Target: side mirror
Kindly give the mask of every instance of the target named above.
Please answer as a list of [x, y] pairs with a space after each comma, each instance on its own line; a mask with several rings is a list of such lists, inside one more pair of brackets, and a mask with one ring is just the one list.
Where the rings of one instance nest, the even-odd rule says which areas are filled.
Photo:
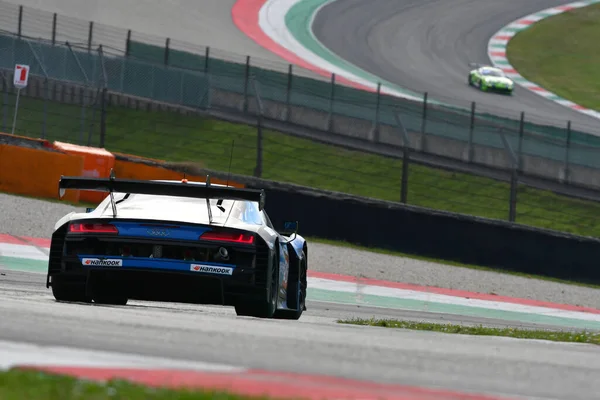
[[87, 207], [86, 209], [86, 213], [90, 213], [90, 212], [94, 211], [94, 208]]
[[280, 233], [287, 236], [297, 233], [298, 229], [298, 221], [285, 221], [284, 224], [282, 231]]

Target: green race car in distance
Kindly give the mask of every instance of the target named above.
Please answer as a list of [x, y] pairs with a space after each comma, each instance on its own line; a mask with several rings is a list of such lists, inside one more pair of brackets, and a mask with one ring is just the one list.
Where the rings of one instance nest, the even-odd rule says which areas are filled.
[[[490, 91], [509, 94], [512, 94], [514, 86], [514, 82], [505, 75], [503, 71], [499, 68], [488, 66], [475, 65], [478, 67], [470, 71], [468, 78], [469, 85], [477, 87], [482, 91], [486, 92]], [[474, 67], [474, 64], [470, 65]]]

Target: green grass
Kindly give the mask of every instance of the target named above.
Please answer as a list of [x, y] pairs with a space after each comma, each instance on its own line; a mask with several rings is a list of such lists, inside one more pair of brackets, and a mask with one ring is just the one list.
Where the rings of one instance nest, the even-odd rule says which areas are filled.
[[349, 320], [338, 320], [338, 323], [368, 326], [405, 329], [439, 332], [453, 334], [508, 337], [526, 339], [534, 339], [565, 342], [587, 343], [591, 344], [600, 345], [600, 333], [588, 332], [584, 331], [578, 332], [535, 330], [511, 328], [495, 328], [485, 327], [481, 325], [477, 326], [467, 326], [451, 324], [425, 323], [398, 320], [378, 319], [351, 319]]
[[[194, 161], [214, 170], [227, 171], [233, 142], [234, 148], [231, 169], [233, 173], [252, 175], [256, 164], [256, 127], [164, 112], [149, 112], [113, 107], [108, 110], [107, 122], [106, 149], [172, 161]], [[264, 135], [263, 150], [263, 178], [293, 183], [392, 201], [400, 201], [402, 161], [320, 144], [267, 130]], [[408, 204], [484, 217], [507, 220], [509, 211], [509, 184], [471, 175], [450, 172], [411, 164], [409, 169], [408, 190]], [[577, 200], [547, 192], [524, 187], [518, 187], [517, 222], [524, 224], [590, 236], [600, 236], [600, 203]], [[51, 104], [47, 127], [50, 139], [79, 143], [82, 136], [86, 145], [91, 117], [89, 109], [84, 136], [80, 135], [81, 125], [81, 108], [68, 105]], [[23, 98], [17, 129], [19, 135], [39, 136], [42, 118], [40, 101]], [[97, 114], [90, 144], [98, 145], [99, 116]]]
[[223, 392], [187, 390], [172, 390], [146, 387], [119, 380], [113, 380], [103, 383], [84, 380], [79, 380], [74, 378], [32, 371], [11, 370], [6, 372], [0, 372], [0, 399], [5, 400], [101, 400], [202, 400], [216, 399], [221, 400], [267, 399], [267, 397], [251, 397], [234, 395]]
[[507, 56], [513, 66], [527, 79], [560, 96], [591, 109], [600, 110], [600, 55], [598, 43], [600, 36], [600, 3], [567, 12], [545, 19], [518, 33], [508, 44]]

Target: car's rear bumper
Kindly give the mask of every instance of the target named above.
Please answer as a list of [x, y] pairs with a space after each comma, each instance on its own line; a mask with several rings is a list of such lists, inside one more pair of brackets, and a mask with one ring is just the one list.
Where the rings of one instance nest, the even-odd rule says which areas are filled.
[[[193, 241], [164, 238], [127, 237], [93, 234], [66, 234], [66, 225], [54, 233], [52, 238], [48, 270], [48, 288], [58, 281], [65, 283], [85, 284], [88, 297], [99, 291], [117, 292], [132, 299], [167, 301], [180, 301], [216, 304], [230, 304], [241, 295], [246, 300], [255, 295], [264, 296], [267, 285], [267, 277], [270, 253], [267, 244], [259, 237], [252, 245], [236, 243], [226, 243], [197, 240]], [[221, 250], [226, 250], [225, 256], [219, 255]]]
[[60, 273], [54, 273], [50, 278], [50, 287], [56, 282], [85, 285], [86, 295], [92, 298], [100, 294], [120, 295], [131, 299], [154, 301], [225, 305], [233, 305], [240, 301], [264, 298], [265, 289], [264, 285], [257, 284], [254, 278], [256, 271], [244, 271], [238, 270], [235, 276], [228, 276], [194, 273], [182, 271], [153, 268], [129, 268], [96, 267], [92, 268], [73, 268]]
[[488, 86], [487, 89], [488, 91], [493, 92], [500, 93], [509, 94], [513, 92], [513, 89], [506, 87], [500, 87], [492, 86]]
[[86, 293], [90, 298], [101, 292], [113, 295], [122, 295], [130, 299], [161, 301], [187, 302], [206, 304], [233, 305], [241, 299], [249, 300], [254, 297], [263, 297], [266, 286], [266, 270], [249, 266], [238, 266], [231, 264], [148, 258], [124, 257], [100, 257], [92, 255], [63, 256], [61, 271], [55, 270], [50, 275], [50, 286], [57, 280], [86, 286]]

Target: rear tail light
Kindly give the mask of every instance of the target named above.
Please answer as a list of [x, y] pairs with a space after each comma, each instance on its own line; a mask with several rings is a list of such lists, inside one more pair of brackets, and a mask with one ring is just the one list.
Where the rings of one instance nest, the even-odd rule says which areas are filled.
[[74, 223], [69, 225], [69, 232], [76, 233], [118, 233], [118, 229], [114, 225], [110, 224], [102, 223]]
[[254, 244], [254, 236], [251, 234], [236, 233], [226, 232], [206, 232], [200, 236], [200, 240], [208, 240], [224, 242], [228, 242], [244, 244]]

